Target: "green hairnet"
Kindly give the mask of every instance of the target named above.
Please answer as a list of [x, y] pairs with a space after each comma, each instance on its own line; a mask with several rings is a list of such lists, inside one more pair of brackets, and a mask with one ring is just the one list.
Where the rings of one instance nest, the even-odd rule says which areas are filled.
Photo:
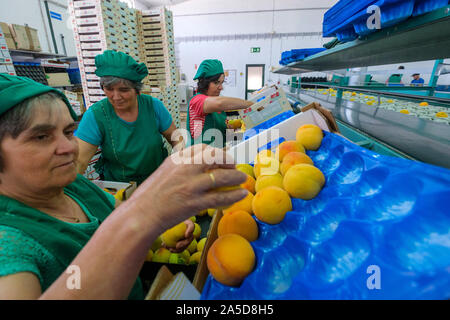
[[144, 63], [137, 63], [132, 57], [125, 53], [111, 50], [106, 50], [101, 54], [96, 56], [95, 59], [96, 70], [95, 72], [97, 76], [101, 77], [108, 76], [112, 76], [121, 78], [137, 82], [141, 82], [148, 74], [148, 69]]
[[201, 63], [193, 80], [195, 80], [199, 78], [204, 78], [211, 77], [215, 75], [224, 73], [223, 66], [221, 62], [219, 60], [215, 59], [209, 59], [205, 60]]
[[12, 108], [26, 99], [49, 92], [57, 93], [66, 104], [73, 119], [78, 121], [78, 118], [66, 96], [61, 91], [34, 81], [30, 78], [7, 75], [8, 74], [0, 74], [0, 116]]

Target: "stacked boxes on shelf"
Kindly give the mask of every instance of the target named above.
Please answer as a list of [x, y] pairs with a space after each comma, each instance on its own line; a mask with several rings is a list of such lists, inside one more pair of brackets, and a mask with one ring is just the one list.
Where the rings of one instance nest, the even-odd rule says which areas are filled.
[[12, 59], [10, 55], [9, 50], [5, 36], [5, 35], [2, 30], [2, 28], [0, 25], [0, 73], [3, 73], [11, 75], [16, 75], [16, 74]]

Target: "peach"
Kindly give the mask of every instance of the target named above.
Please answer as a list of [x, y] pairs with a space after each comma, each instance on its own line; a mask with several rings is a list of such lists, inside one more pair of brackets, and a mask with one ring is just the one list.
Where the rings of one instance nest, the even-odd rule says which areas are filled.
[[296, 141], [292, 140], [290, 141], [285, 141], [280, 144], [277, 148], [276, 151], [276, 158], [281, 162], [282, 162], [284, 158], [288, 153], [293, 152], [301, 152], [305, 153], [305, 150], [302, 144], [301, 144]]
[[260, 151], [256, 156], [254, 160], [254, 165], [255, 165], [260, 162], [260, 158], [264, 158], [271, 157], [273, 156], [271, 150], [267, 149]]
[[274, 175], [267, 175], [259, 176], [257, 180], [256, 181], [255, 187], [255, 191], [258, 192], [265, 188], [269, 186], [276, 186], [282, 188], [283, 188], [283, 178], [281, 174], [278, 173]]
[[314, 165], [313, 161], [312, 160], [309, 156], [304, 153], [298, 152], [291, 152], [285, 156], [283, 161], [280, 166], [280, 171], [283, 177], [288, 170], [288, 169], [294, 165], [304, 163], [312, 165]]
[[323, 174], [320, 170], [313, 166], [308, 164], [298, 164], [293, 166], [288, 170], [284, 176], [283, 181], [284, 189], [288, 192], [290, 196], [307, 200], [314, 199], [321, 190], [325, 183], [325, 178]]
[[209, 271], [216, 281], [228, 286], [239, 286], [242, 282], [254, 269], [256, 257], [253, 249], [250, 243], [246, 239], [239, 235], [235, 234], [227, 234], [216, 239], [208, 251], [207, 258], [207, 266]]
[[219, 222], [218, 227], [218, 237], [228, 234], [232, 233], [240, 235], [249, 241], [255, 241], [258, 237], [258, 227], [256, 222], [251, 215], [247, 212], [241, 210], [229, 212], [224, 215]]
[[252, 205], [253, 211], [256, 217], [260, 220], [266, 223], [271, 224], [277, 224], [281, 222], [284, 218], [286, 213], [292, 210], [292, 205], [291, 200], [288, 193], [284, 190], [278, 187], [274, 186], [269, 186], [256, 193], [253, 200]]
[[226, 209], [223, 210], [224, 215], [225, 213], [241, 210], [245, 211], [251, 214], [253, 213], [252, 208], [252, 203], [254, 195], [248, 191], [248, 195], [243, 199], [235, 203]]
[[254, 174], [257, 179], [260, 175], [273, 175], [279, 172], [279, 168], [280, 164], [278, 160], [272, 157], [260, 157], [258, 162], [254, 167]]
[[236, 166], [236, 170], [238, 170], [247, 174], [255, 178], [253, 168], [254, 167], [249, 164], [237, 164]]
[[192, 254], [189, 260], [188, 264], [190, 265], [194, 265], [199, 263], [201, 258], [202, 252], [196, 252]]
[[297, 130], [296, 135], [296, 141], [304, 146], [308, 150], [316, 150], [320, 147], [323, 137], [323, 133], [320, 127], [312, 124], [307, 124], [302, 126]]
[[167, 249], [163, 247], [160, 248], [154, 252], [152, 259], [153, 262], [168, 263], [171, 255], [171, 252]]
[[255, 193], [255, 180], [252, 176], [248, 175], [247, 174], [247, 179], [244, 183], [240, 185], [241, 188], [245, 188], [246, 189], [253, 194]]

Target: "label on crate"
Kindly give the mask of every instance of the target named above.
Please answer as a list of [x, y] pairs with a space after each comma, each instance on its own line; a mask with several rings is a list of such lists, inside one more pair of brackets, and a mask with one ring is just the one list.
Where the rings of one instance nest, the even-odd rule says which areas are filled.
[[81, 1], [73, 1], [73, 4], [75, 8], [79, 8], [95, 6], [98, 2], [97, 0], [85, 0]]
[[81, 43], [81, 48], [84, 49], [102, 49], [104, 47], [102, 43], [100, 42], [83, 42], [85, 43]]
[[82, 56], [85, 57], [94, 57], [98, 55], [99, 54], [101, 54], [101, 51], [93, 51], [83, 50], [82, 52]]
[[75, 17], [79, 18], [80, 17], [95, 15], [97, 15], [98, 11], [96, 8], [91, 8], [93, 9], [79, 9], [75, 10]]
[[101, 89], [100, 83], [99, 81], [95, 81], [89, 80], [91, 81], [86, 81], [86, 87], [91, 88], [97, 89]]
[[95, 59], [90, 59], [86, 58], [82, 60], [83, 64], [86, 65], [95, 65]]
[[88, 67], [84, 67], [85, 72], [89, 72], [94, 73], [96, 71], [96, 67], [95, 66], [92, 66]]
[[91, 73], [93, 74], [86, 73], [86, 76], [85, 74], [86, 79], [91, 80], [99, 80], [99, 77], [95, 74]]
[[103, 40], [100, 34], [93, 34], [91, 35], [80, 35], [79, 37], [79, 41], [85, 42], [90, 41], [101, 41]]
[[95, 17], [91, 18], [78, 18], [77, 17], [76, 22], [78, 26], [87, 25], [98, 24], [99, 19], [98, 19]]
[[104, 94], [103, 90], [99, 89], [88, 89], [88, 93], [94, 95], [102, 95]]
[[102, 100], [107, 96], [100, 96], [94, 95], [90, 95], [89, 98], [90, 101], [93, 102], [97, 102]]
[[78, 27], [78, 33], [99, 33], [100, 31], [100, 27], [98, 26], [90, 26], [88, 27]]

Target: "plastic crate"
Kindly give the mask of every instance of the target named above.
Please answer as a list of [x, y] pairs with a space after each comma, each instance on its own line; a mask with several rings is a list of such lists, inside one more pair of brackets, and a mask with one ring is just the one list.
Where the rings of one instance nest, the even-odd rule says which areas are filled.
[[[450, 197], [450, 170], [409, 160], [380, 155], [360, 147], [333, 133], [324, 132], [324, 138], [319, 150], [306, 152], [326, 177], [326, 184], [317, 197], [311, 200], [292, 199], [293, 208], [279, 225], [269, 225], [256, 219], [259, 229], [259, 238], [251, 243], [256, 255], [256, 267], [239, 287], [231, 287], [220, 284], [209, 274], [200, 299], [234, 300], [313, 299], [448, 299], [450, 295], [450, 232], [450, 209], [442, 203]], [[375, 270], [379, 270], [381, 289], [374, 288], [370, 279]], [[292, 133], [284, 138], [291, 139], [296, 128], [284, 128]], [[291, 126], [295, 121], [291, 118], [284, 123]], [[296, 115], [299, 121], [302, 115]]]
[[282, 65], [286, 65], [292, 62], [302, 60], [310, 56], [323, 51], [327, 49], [324, 48], [309, 48], [305, 49], [295, 49], [288, 51], [283, 52], [281, 57], [280, 64]]
[[69, 68], [67, 70], [69, 77], [71, 83], [74, 84], [80, 84], [81, 82], [81, 76], [79, 68]]
[[296, 114], [292, 111], [286, 111], [252, 128], [246, 131], [245, 131], [243, 136], [245, 140], [250, 139], [249, 138], [258, 134], [263, 131], [268, 129], [281, 122], [295, 115]]

